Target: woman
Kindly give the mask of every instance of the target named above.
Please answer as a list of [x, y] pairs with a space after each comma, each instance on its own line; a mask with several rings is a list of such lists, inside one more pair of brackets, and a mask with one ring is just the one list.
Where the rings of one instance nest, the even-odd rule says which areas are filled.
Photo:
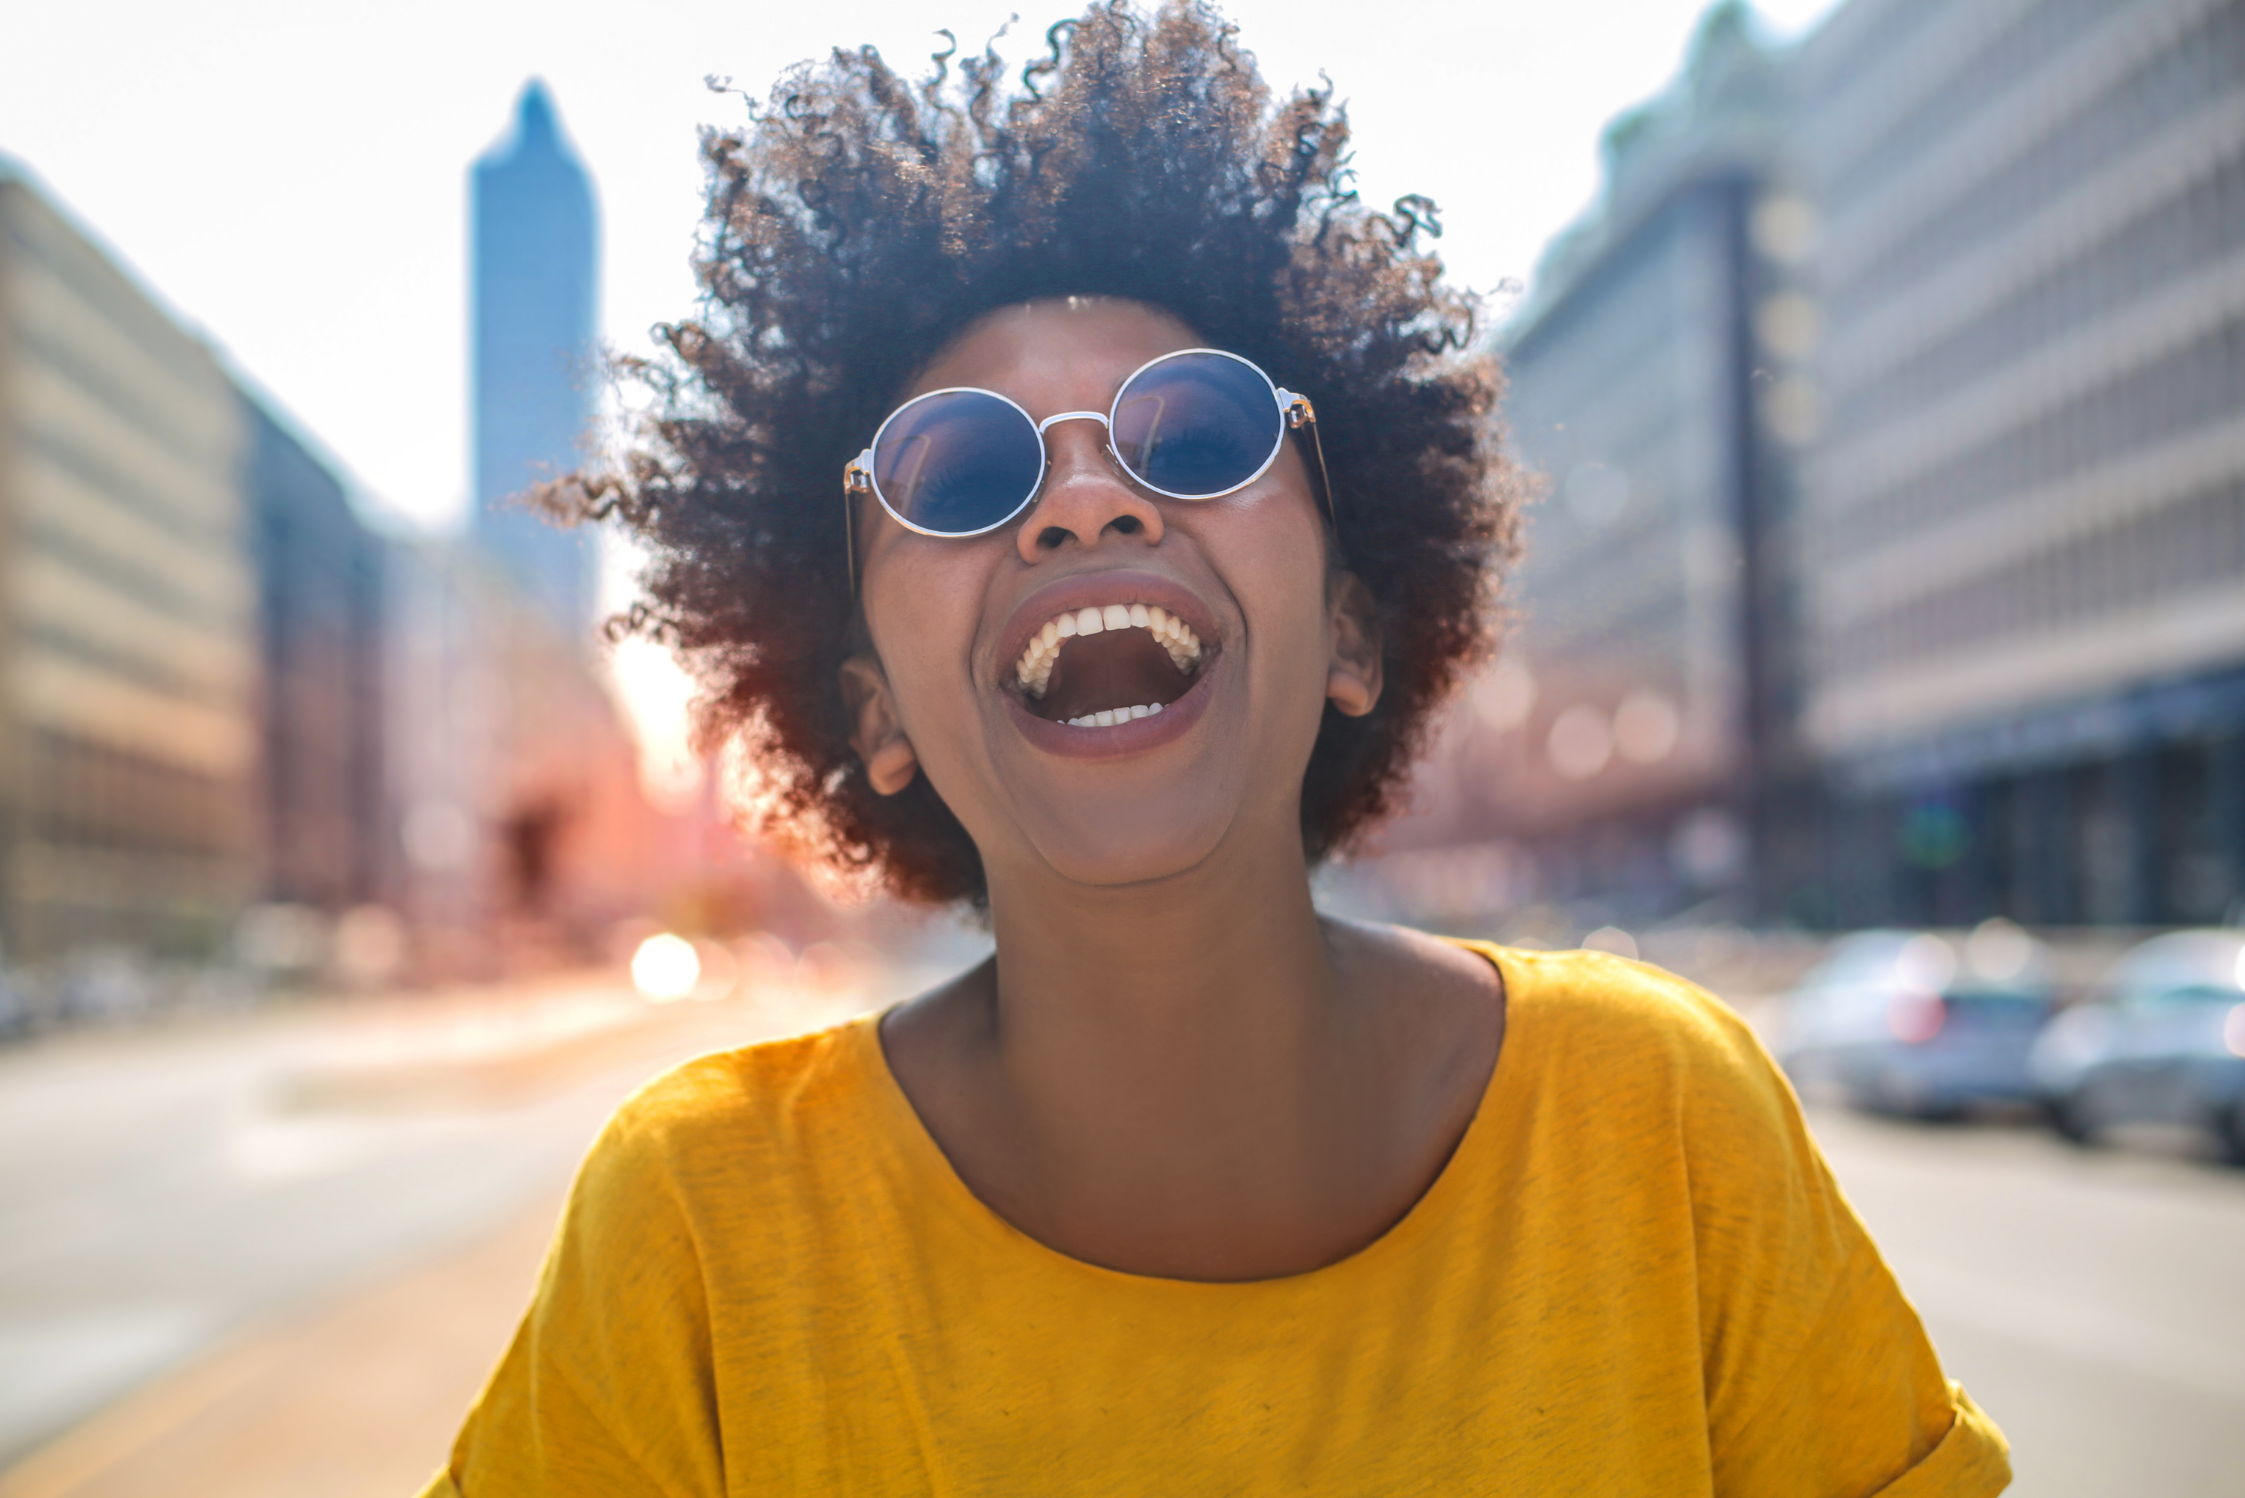
[[995, 957], [879, 1018], [690, 1063], [625, 1105], [587, 1161], [532, 1308], [431, 1493], [1991, 1493], [2007, 1478], [2001, 1437], [1953, 1384], [1819, 1159], [1782, 1080], [1727, 1009], [1658, 970], [1591, 953], [1527, 954], [1320, 917], [1307, 871], [1389, 808], [1434, 705], [1488, 644], [1487, 592], [1521, 486], [1492, 438], [1494, 375], [1464, 349], [1470, 310], [1417, 245], [1425, 204], [1373, 216], [1346, 190], [1344, 119], [1321, 93], [1271, 106], [1249, 59], [1208, 11], [1096, 6], [1008, 98], [988, 57], [914, 92], [865, 52], [790, 77], [751, 133], [714, 139], [704, 320], [672, 329], [654, 440], [586, 501], [635, 525], [655, 554], [648, 617], [700, 671], [711, 732], [744, 738], [797, 845], [909, 897], [986, 909]]

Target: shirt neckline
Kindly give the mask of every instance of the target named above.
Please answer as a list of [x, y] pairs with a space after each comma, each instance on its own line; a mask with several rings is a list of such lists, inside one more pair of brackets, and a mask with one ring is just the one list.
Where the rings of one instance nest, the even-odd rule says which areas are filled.
[[1445, 938], [1489, 961], [1499, 974], [1505, 1011], [1499, 1055], [1463, 1134], [1433, 1182], [1394, 1225], [1346, 1258], [1293, 1275], [1242, 1281], [1203, 1281], [1131, 1273], [1072, 1257], [1021, 1230], [974, 1195], [930, 1133], [891, 1070], [879, 1034], [884, 1010], [861, 1017], [849, 1027], [854, 1063], [865, 1071], [880, 1119], [881, 1137], [900, 1153], [907, 1176], [985, 1247], [1061, 1274], [1147, 1294], [1209, 1297], [1283, 1294], [1323, 1287], [1370, 1272], [1441, 1232], [1456, 1203], [1483, 1174], [1483, 1158], [1493, 1149], [1498, 1117], [1514, 1108], [1528, 1063], [1517, 1054], [1534, 1033], [1533, 1003], [1524, 1002], [1534, 986], [1520, 953], [1493, 943]]

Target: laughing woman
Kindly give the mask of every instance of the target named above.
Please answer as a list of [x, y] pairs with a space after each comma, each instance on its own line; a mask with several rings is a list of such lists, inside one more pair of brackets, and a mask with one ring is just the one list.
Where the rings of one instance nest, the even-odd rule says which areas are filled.
[[995, 956], [914, 1002], [835, 1030], [704, 1058], [659, 1079], [619, 1111], [588, 1159], [527, 1317], [432, 1494], [1228, 1494], [1981, 1495], [2006, 1482], [2002, 1437], [1941, 1370], [1916, 1318], [1823, 1165], [1782, 1079], [1727, 1008], [1660, 970], [1589, 952], [1533, 954], [1325, 918], [1312, 906], [1309, 869], [1390, 809], [1434, 707], [1489, 646], [1489, 600], [1521, 484], [1493, 437], [1495, 375], [1466, 351], [1470, 310], [1419, 244], [1423, 203], [1373, 215], [1347, 190], [1344, 117], [1324, 93], [1273, 103], [1229, 31], [1206, 10], [1098, 8], [1054, 33], [1053, 55], [1011, 92], [988, 58], [914, 89], [862, 51], [789, 76], [750, 130], [711, 139], [704, 310], [647, 373], [667, 402], [641, 448], [583, 493], [652, 548], [650, 622], [700, 674], [707, 730], [745, 743], [797, 847], [911, 899], [986, 909]]

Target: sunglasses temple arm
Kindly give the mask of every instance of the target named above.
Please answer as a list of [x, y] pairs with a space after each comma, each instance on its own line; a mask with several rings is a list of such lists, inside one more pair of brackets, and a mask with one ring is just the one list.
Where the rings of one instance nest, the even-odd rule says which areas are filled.
[[1307, 429], [1310, 435], [1319, 471], [1324, 512], [1338, 542], [1338, 522], [1337, 511], [1313, 405], [1306, 397], [1274, 385], [1272, 389], [1279, 402], [1287, 428], [1297, 431]]
[[1321, 483], [1321, 491], [1329, 524], [1333, 526], [1337, 538], [1338, 532], [1338, 521], [1336, 504], [1317, 426], [1312, 422], [1307, 424], [1311, 434], [1313, 450], [1317, 459]]
[[[845, 468], [842, 513], [847, 573], [851, 600], [854, 605], [858, 595], [858, 577], [854, 557], [855, 499], [858, 494], [872, 489], [870, 477], [857, 461]], [[869, 452], [860, 462], [871, 457]]]

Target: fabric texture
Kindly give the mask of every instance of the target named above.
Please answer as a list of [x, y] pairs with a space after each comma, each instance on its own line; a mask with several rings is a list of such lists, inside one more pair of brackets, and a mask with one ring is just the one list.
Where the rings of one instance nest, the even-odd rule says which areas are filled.
[[654, 1082], [618, 1111], [585, 1162], [531, 1308], [428, 1495], [1006, 1494], [1622, 1495], [1835, 1498], [1995, 1494], [2009, 1481], [2004, 1438], [1941, 1369], [1918, 1320], [1810, 1141], [1791, 1091], [1744, 1023], [1711, 996], [1658, 969], [1593, 952], [1535, 953], [1475, 945], [1503, 972], [1509, 1012], [1501, 1056], [1476, 1115], [1443, 1173], [1400, 1224], [1348, 1260], [1288, 1279], [1216, 1285], [1125, 1275], [1063, 1256], [1016, 1231], [970, 1194], [921, 1125], [883, 1060], [875, 1020], [696, 1060]]

